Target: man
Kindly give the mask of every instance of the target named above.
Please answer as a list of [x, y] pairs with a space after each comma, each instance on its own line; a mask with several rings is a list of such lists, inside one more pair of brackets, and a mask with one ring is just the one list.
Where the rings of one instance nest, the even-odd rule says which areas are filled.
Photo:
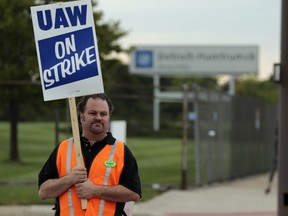
[[[121, 142], [115, 139], [109, 131], [110, 117], [114, 108], [112, 103], [106, 94], [96, 94], [94, 95], [84, 96], [78, 104], [79, 118], [82, 128], [80, 137], [83, 161], [86, 167], [76, 166], [76, 158], [73, 145], [73, 139], [67, 139], [62, 142], [55, 148], [39, 173], [39, 195], [41, 199], [56, 198], [56, 210], [55, 215], [61, 215], [78, 216], [82, 215], [89, 216], [99, 215], [108, 216], [116, 216], [125, 215], [124, 208], [125, 202], [132, 201], [138, 201], [141, 196], [141, 185], [138, 170], [137, 162], [128, 147]], [[81, 199], [87, 199], [87, 209], [82, 211], [81, 204]]]

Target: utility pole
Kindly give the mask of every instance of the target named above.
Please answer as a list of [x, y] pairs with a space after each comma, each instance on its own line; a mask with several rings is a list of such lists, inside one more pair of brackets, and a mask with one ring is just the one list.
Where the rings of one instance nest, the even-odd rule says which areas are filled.
[[279, 163], [278, 174], [278, 216], [288, 216], [288, 170], [287, 166], [288, 162], [288, 132], [287, 134], [288, 126], [288, 0], [282, 0], [281, 23], [281, 62], [280, 90], [279, 119], [279, 148], [278, 159]]

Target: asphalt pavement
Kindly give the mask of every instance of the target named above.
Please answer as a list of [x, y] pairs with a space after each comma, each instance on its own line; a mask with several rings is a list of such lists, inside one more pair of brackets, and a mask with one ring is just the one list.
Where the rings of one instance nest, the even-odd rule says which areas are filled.
[[[128, 215], [139, 216], [277, 216], [277, 174], [272, 183], [270, 193], [266, 195], [265, 190], [268, 184], [269, 174], [263, 174], [224, 183], [186, 190], [170, 190], [150, 200], [143, 202], [139, 202], [128, 208]], [[0, 216], [53, 216], [52, 206], [46, 206], [33, 205], [29, 206], [0, 206]]]

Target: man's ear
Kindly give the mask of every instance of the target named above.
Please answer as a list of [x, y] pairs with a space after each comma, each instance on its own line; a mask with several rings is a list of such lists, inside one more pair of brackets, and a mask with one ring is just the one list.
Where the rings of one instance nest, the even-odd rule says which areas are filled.
[[82, 122], [84, 117], [82, 112], [81, 114], [80, 112], [79, 119], [82, 124]]

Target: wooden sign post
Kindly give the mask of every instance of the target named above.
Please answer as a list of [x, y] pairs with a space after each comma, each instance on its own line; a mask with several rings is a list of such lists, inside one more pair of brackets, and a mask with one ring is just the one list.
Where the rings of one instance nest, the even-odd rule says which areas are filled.
[[[76, 156], [76, 162], [77, 166], [85, 166], [83, 163], [82, 156], [82, 152], [81, 148], [80, 137], [78, 121], [77, 109], [76, 106], [75, 97], [71, 97], [67, 100], [69, 100], [69, 104], [71, 123], [72, 131], [74, 143], [74, 145]], [[85, 199], [81, 199], [82, 210], [83, 209], [87, 209], [87, 200]]]

